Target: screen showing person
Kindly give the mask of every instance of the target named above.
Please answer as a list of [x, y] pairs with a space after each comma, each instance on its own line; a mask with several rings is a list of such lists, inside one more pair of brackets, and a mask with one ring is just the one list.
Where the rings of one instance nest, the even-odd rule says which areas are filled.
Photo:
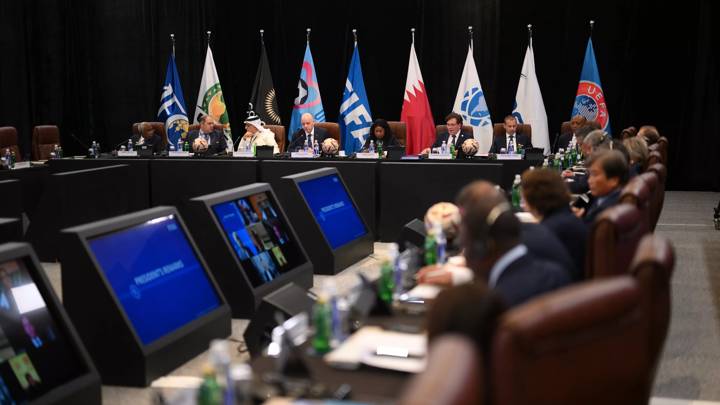
[[305, 260], [297, 243], [291, 239], [286, 220], [280, 216], [275, 202], [267, 192], [261, 192], [238, 200], [228, 201], [214, 205], [212, 209], [249, 279], [254, 288], [271, 281], [281, 275], [302, 264]]
[[81, 361], [80, 355], [73, 347], [63, 329], [59, 327], [53, 315], [48, 308], [46, 302], [29, 272], [25, 260], [15, 259], [0, 264], [0, 404], [21, 404], [40, 397], [51, 390], [70, 381], [87, 372]]
[[221, 305], [220, 299], [180, 225], [174, 215], [167, 215], [115, 232], [96, 237], [89, 241], [90, 248], [139, 338], [145, 345], [149, 344], [184, 325], [209, 313]]
[[343, 184], [337, 174], [325, 176], [299, 182], [299, 187], [313, 214], [320, 226], [326, 238], [334, 250], [362, 236], [367, 234], [367, 230]]

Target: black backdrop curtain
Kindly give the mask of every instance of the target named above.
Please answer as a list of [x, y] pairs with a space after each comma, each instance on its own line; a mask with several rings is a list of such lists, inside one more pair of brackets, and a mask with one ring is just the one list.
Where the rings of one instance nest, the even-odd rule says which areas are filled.
[[358, 28], [362, 67], [373, 116], [399, 120], [407, 68], [411, 27], [417, 28], [416, 47], [436, 123], [451, 110], [467, 51], [467, 25], [475, 26], [474, 55], [492, 117], [496, 123], [511, 111], [527, 41], [526, 24], [533, 23], [536, 66], [553, 137], [571, 112], [589, 30], [588, 20], [596, 20], [593, 41], [614, 134], [630, 125], [655, 124], [670, 141], [670, 186], [676, 189], [720, 190], [719, 127], [720, 104], [719, 27], [711, 21], [718, 13], [717, 1], [691, 0], [666, 6], [651, 0], [598, 2], [510, 0], [281, 1], [244, 2], [223, 0], [0, 0], [0, 126], [11, 125], [19, 129], [22, 151], [29, 151], [32, 125], [59, 124], [64, 147], [71, 153], [84, 153], [82, 145], [98, 139], [106, 149], [128, 138], [131, 122], [155, 120], [170, 47], [169, 33], [175, 33], [177, 40], [176, 56], [188, 110], [193, 112], [205, 55], [205, 30], [212, 30], [212, 49], [236, 137], [240, 134], [259, 56], [259, 28], [263, 28], [283, 123], [288, 126], [305, 44], [305, 27], [312, 27], [311, 44], [327, 120], [336, 122], [352, 46], [351, 28]]

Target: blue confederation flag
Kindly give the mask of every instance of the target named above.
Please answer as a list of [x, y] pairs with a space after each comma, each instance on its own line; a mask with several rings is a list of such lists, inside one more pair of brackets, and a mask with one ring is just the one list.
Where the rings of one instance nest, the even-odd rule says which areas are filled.
[[317, 122], [325, 122], [325, 116], [319, 89], [319, 85], [309, 44], [309, 42], [306, 47], [305, 53], [298, 84], [298, 95], [295, 99], [291, 117], [289, 140], [294, 132], [301, 128], [301, 116], [305, 113], [311, 113]]
[[354, 50], [343, 94], [342, 103], [340, 107], [340, 120], [339, 124], [341, 133], [341, 138], [344, 150], [348, 155], [361, 149], [369, 133], [372, 121], [370, 108], [364, 85], [358, 48], [356, 43]]
[[611, 133], [609, 114], [601, 83], [598, 69], [591, 39], [589, 39], [587, 46], [582, 70], [571, 117], [578, 115], [584, 116], [587, 120], [597, 121], [605, 132]]
[[165, 123], [169, 143], [174, 146], [179, 139], [187, 137], [188, 125], [188, 119], [179, 76], [173, 55], [171, 55], [167, 67], [166, 76], [161, 97], [160, 107], [158, 111], [158, 120]]

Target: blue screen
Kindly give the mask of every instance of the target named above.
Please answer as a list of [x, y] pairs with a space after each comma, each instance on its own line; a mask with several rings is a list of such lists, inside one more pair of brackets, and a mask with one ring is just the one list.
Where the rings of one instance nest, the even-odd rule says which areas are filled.
[[342, 182], [336, 173], [314, 179], [299, 182], [299, 187], [313, 214], [320, 226], [326, 238], [334, 250], [366, 234], [367, 232], [363, 223]]
[[154, 219], [139, 225], [90, 240], [89, 244], [106, 277], [143, 344], [148, 344], [217, 308], [221, 304], [215, 290], [176, 219], [171, 215]]

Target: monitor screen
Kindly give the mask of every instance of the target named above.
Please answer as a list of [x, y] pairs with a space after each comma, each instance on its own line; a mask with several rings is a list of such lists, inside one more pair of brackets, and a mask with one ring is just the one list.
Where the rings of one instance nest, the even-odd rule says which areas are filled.
[[212, 209], [235, 253], [244, 268], [254, 288], [269, 282], [292, 269], [304, 263], [305, 259], [287, 224], [286, 219], [282, 217], [277, 205], [270, 193], [262, 192], [239, 199], [215, 204]]
[[367, 230], [342, 182], [337, 174], [329, 175], [299, 182], [299, 187], [315, 218], [332, 248], [335, 249], [367, 234]]
[[180, 225], [174, 215], [168, 215], [91, 239], [89, 245], [104, 274], [142, 343], [147, 345], [186, 324], [209, 313], [221, 305], [220, 299]]
[[40, 397], [51, 390], [70, 381], [87, 372], [79, 354], [71, 344], [65, 330], [60, 328], [26, 266], [29, 260], [16, 259], [0, 263], [0, 404], [18, 404], [27, 402]]

